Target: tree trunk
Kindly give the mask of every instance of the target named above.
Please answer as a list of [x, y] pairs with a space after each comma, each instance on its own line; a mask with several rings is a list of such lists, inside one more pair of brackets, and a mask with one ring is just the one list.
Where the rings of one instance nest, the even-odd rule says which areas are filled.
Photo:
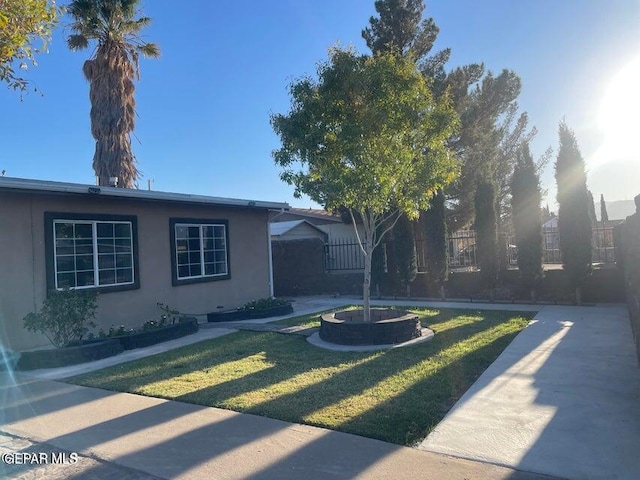
[[372, 251], [370, 239], [368, 237], [365, 242], [364, 276], [363, 291], [363, 304], [364, 314], [363, 318], [365, 322], [371, 322], [370, 299], [371, 266], [372, 262], [371, 255]]
[[446, 298], [445, 293], [445, 289], [444, 284], [441, 284], [439, 289], [440, 291], [440, 298], [441, 300], [445, 300]]
[[576, 301], [576, 305], [580, 306], [581, 305], [582, 305], [581, 291], [581, 287], [579, 286], [575, 288]]
[[410, 299], [411, 297], [411, 289], [410, 284], [407, 284], [406, 287], [407, 298]]

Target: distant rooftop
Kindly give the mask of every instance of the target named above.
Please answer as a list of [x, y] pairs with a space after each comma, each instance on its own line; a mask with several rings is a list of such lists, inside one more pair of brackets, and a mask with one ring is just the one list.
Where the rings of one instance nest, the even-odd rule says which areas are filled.
[[328, 211], [321, 209], [315, 209], [307, 208], [309, 209], [301, 208], [297, 208], [291, 207], [289, 213], [293, 214], [297, 214], [310, 217], [314, 217], [319, 218], [336, 220], [337, 221], [341, 221], [340, 215], [336, 215]]
[[280, 236], [285, 234], [300, 225], [305, 224], [323, 234], [325, 233], [316, 226], [306, 220], [302, 219], [303, 220], [298, 220], [281, 222], [269, 223], [270, 233], [271, 236]]
[[135, 189], [130, 189], [61, 182], [48, 181], [7, 177], [0, 177], [0, 190], [63, 194], [68, 194], [90, 196], [99, 196], [124, 198], [147, 201], [159, 201], [237, 207], [277, 210], [289, 210], [290, 206], [286, 203], [208, 196]]

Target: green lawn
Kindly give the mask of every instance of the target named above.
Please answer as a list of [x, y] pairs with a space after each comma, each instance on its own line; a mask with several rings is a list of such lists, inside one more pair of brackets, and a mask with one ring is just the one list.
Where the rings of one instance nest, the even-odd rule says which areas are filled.
[[[308, 344], [303, 336], [242, 331], [161, 354], [70, 379], [71, 383], [145, 395], [222, 408], [343, 431], [404, 445], [412, 445], [424, 438], [443, 417], [456, 401], [495, 359], [532, 317], [529, 313], [411, 309], [421, 316], [422, 323], [437, 332], [433, 340], [411, 347], [364, 353], [327, 351]], [[314, 325], [318, 314], [286, 320], [282, 323]]]

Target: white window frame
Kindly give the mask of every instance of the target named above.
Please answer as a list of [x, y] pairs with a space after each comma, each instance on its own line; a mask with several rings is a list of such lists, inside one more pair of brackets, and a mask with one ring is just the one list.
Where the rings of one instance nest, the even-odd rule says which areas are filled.
[[[222, 223], [199, 223], [177, 222], [174, 225], [174, 243], [173, 247], [174, 251], [174, 255], [176, 280], [179, 282], [197, 279], [223, 277], [229, 277], [229, 257], [228, 253], [229, 247], [227, 240], [227, 225]], [[199, 227], [200, 261], [201, 274], [181, 277], [179, 270], [181, 265], [178, 260], [178, 227]], [[224, 240], [224, 257], [225, 273], [205, 274], [205, 266], [204, 255], [205, 251], [204, 244], [204, 228], [213, 227], [215, 233], [215, 227], [221, 227], [223, 231], [222, 239]], [[215, 239], [221, 237], [212, 237]], [[214, 252], [216, 251], [214, 247]]]
[[[94, 281], [93, 285], [88, 285], [69, 287], [75, 290], [98, 288], [105, 288], [132, 285], [136, 284], [136, 277], [137, 273], [135, 268], [134, 233], [133, 223], [130, 221], [108, 220], [92, 220], [55, 218], [52, 222], [53, 254], [54, 283], [56, 290], [63, 290], [58, 285], [58, 277], [57, 260], [58, 256], [57, 249], [56, 224], [91, 224], [92, 228], [93, 261]], [[132, 277], [130, 282], [117, 282], [117, 275], [115, 283], [104, 284], [100, 284], [100, 276], [97, 227], [98, 223], [119, 224], [125, 224], [129, 226], [130, 236], [130, 250]], [[74, 267], [73, 273], [78, 273]]]

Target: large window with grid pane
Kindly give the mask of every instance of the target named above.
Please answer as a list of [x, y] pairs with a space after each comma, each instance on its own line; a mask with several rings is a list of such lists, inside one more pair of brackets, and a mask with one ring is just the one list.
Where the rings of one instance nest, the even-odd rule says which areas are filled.
[[224, 220], [205, 220], [171, 219], [170, 224], [171, 231], [173, 284], [180, 284], [225, 279], [230, 277], [229, 266], [228, 237], [228, 222]]
[[70, 288], [74, 289], [97, 288], [102, 290], [138, 288], [137, 279], [136, 222], [134, 217], [97, 215], [57, 214], [47, 213], [45, 223], [49, 233], [47, 241], [48, 280], [49, 287], [57, 289]]

